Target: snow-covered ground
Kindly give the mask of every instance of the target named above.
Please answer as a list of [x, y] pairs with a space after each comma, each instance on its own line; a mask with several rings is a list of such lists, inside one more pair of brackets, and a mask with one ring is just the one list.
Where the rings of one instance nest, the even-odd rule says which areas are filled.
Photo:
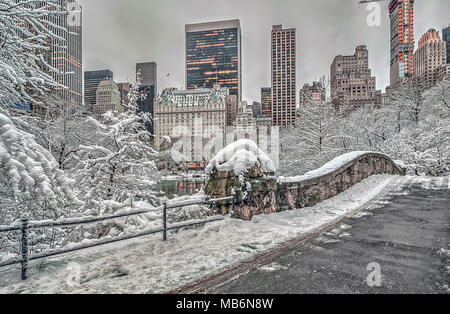
[[[30, 262], [29, 279], [25, 282], [20, 281], [20, 270], [18, 266], [0, 269], [0, 293], [155, 293], [171, 289], [240, 261], [251, 257], [257, 253], [273, 247], [280, 243], [308, 232], [364, 205], [375, 197], [386, 187], [399, 180], [410, 183], [414, 178], [385, 175], [377, 175], [367, 179], [334, 198], [312, 207], [268, 215], [257, 216], [250, 222], [227, 218], [222, 221], [211, 223], [201, 228], [185, 230], [169, 234], [167, 242], [161, 242], [161, 235], [149, 236], [67, 254], [45, 262], [36, 261]], [[418, 180], [425, 186], [438, 188], [443, 184], [448, 184], [448, 178], [429, 179], [425, 178]]]

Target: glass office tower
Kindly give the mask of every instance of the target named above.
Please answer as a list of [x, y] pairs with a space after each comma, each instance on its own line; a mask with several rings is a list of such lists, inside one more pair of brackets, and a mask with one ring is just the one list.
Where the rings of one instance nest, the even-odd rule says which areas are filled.
[[194, 24], [185, 25], [186, 52], [186, 83], [187, 89], [206, 88], [212, 88], [215, 84], [228, 88], [230, 95], [236, 95], [241, 102], [242, 97], [241, 72], [241, 30], [239, 20]]
[[[143, 95], [145, 95], [144, 99], [141, 99], [137, 102], [141, 111], [143, 112], [150, 113], [153, 118], [154, 112], [154, 100], [157, 96], [157, 64], [154, 62], [147, 62], [143, 63], [136, 63], [136, 73], [141, 72], [142, 84], [139, 91]], [[154, 123], [147, 124], [148, 131], [152, 134], [154, 134]]]

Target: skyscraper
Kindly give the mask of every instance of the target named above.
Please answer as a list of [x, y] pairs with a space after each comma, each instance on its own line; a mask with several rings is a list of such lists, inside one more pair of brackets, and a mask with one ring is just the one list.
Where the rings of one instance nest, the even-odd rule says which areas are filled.
[[274, 25], [272, 31], [271, 36], [272, 56], [271, 60], [272, 64], [271, 68], [272, 72], [272, 122], [274, 126], [280, 126], [285, 127], [294, 124], [296, 119], [296, 29], [283, 29], [281, 25]]
[[442, 38], [446, 43], [446, 48], [447, 52], [446, 61], [447, 64], [450, 64], [450, 26], [447, 26], [449, 27], [443, 29], [442, 32]]
[[266, 88], [261, 88], [261, 97], [262, 115], [265, 117], [272, 117], [272, 97], [271, 88], [269, 87], [264, 87]]
[[230, 95], [237, 95], [238, 101], [242, 100], [241, 33], [241, 29], [239, 20], [230, 20], [225, 21], [185, 25], [186, 55], [186, 83], [187, 89], [203, 88], [211, 88], [216, 84], [228, 88]]
[[441, 39], [438, 31], [434, 29], [429, 29], [421, 38], [419, 42], [418, 48], [414, 54], [414, 76], [420, 84], [426, 87], [431, 87], [437, 83], [439, 74], [438, 72], [441, 66], [446, 66], [447, 53], [446, 46], [446, 42]]
[[334, 104], [339, 107], [345, 105], [347, 106], [346, 110], [362, 106], [368, 104], [381, 105], [381, 91], [376, 90], [376, 78], [372, 76], [368, 58], [369, 53], [365, 45], [361, 45], [356, 48], [354, 55], [343, 56], [341, 55], [336, 56], [330, 68], [331, 88], [331, 97]]
[[238, 106], [239, 104], [237, 99], [237, 95], [227, 95], [226, 98], [226, 125], [228, 126], [232, 126], [234, 121], [236, 120], [238, 113]]
[[[142, 84], [139, 91], [144, 95], [145, 95], [145, 99], [138, 101], [139, 107], [142, 112], [151, 113], [152, 117], [154, 114], [154, 100], [157, 95], [157, 64], [154, 62], [148, 62], [144, 63], [136, 63], [136, 74], [140, 71], [142, 80]], [[154, 124], [152, 123], [148, 127], [149, 132], [153, 134], [154, 132]]]
[[113, 79], [113, 72], [109, 70], [100, 70], [96, 71], [84, 71], [84, 98], [86, 110], [87, 109], [91, 111], [93, 107], [97, 101], [96, 97], [97, 93], [97, 89], [100, 83], [100, 82]]
[[414, 0], [390, 0], [389, 6], [390, 22], [390, 83], [391, 87], [396, 87], [404, 77], [412, 77], [414, 69], [413, 68], [414, 40]]
[[[72, 19], [66, 15], [53, 15], [47, 18], [56, 26], [50, 25], [49, 28], [57, 35], [65, 39], [63, 42], [53, 39], [49, 51], [48, 60], [52, 66], [58, 70], [58, 72], [50, 72], [54, 80], [67, 88], [63, 89], [59, 88], [55, 90], [55, 96], [69, 103], [69, 101], [81, 106], [83, 102], [82, 79], [83, 79], [82, 66], [82, 8], [76, 0], [59, 0], [46, 4], [55, 10], [62, 10], [68, 8], [74, 9], [71, 14], [77, 17]], [[54, 2], [59, 7], [53, 7]], [[67, 28], [67, 31], [62, 30]]]

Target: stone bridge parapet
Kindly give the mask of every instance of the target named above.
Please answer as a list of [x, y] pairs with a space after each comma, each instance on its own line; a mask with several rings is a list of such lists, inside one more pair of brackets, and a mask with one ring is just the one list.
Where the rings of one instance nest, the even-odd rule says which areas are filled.
[[[236, 176], [231, 172], [214, 172], [207, 183], [205, 191], [207, 196], [216, 197], [230, 196], [233, 190], [237, 192], [240, 203], [235, 209], [234, 217], [250, 221], [254, 215], [267, 214], [312, 206], [341, 193], [357, 183], [370, 176], [380, 174], [405, 175], [405, 169], [400, 168], [397, 164], [386, 155], [375, 152], [352, 152], [336, 158], [319, 169], [309, 172], [304, 175], [295, 177], [276, 177], [271, 174], [265, 174], [255, 166], [246, 173], [240, 176]], [[218, 205], [217, 212], [224, 214], [231, 214], [231, 208]]]

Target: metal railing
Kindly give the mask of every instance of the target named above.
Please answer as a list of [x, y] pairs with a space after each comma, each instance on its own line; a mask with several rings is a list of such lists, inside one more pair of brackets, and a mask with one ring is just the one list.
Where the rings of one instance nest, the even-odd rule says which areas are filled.
[[[232, 217], [235, 210], [235, 196], [233, 192], [232, 196], [223, 198], [206, 200], [183, 201], [174, 203], [166, 202], [161, 206], [156, 208], [136, 210], [131, 211], [114, 215], [96, 217], [92, 216], [68, 219], [48, 221], [29, 221], [27, 216], [21, 217], [21, 223], [8, 226], [0, 226], [0, 233], [19, 231], [21, 232], [21, 247], [20, 258], [15, 258], [4, 261], [0, 261], [0, 267], [10, 266], [16, 264], [21, 264], [21, 276], [22, 280], [27, 280], [28, 262], [30, 261], [67, 253], [98, 246], [130, 239], [163, 232], [163, 241], [167, 241], [167, 231], [223, 220], [224, 216], [209, 217], [205, 219], [198, 219], [176, 224], [167, 225], [167, 210], [172, 209], [195, 205], [213, 205], [222, 202], [231, 202], [232, 208]], [[90, 224], [121, 218], [144, 214], [163, 210], [163, 223], [161, 228], [153, 229], [112, 238], [98, 240], [87, 243], [47, 251], [37, 254], [29, 255], [28, 242], [28, 231], [31, 229], [36, 229], [56, 227], [66, 227]]]

